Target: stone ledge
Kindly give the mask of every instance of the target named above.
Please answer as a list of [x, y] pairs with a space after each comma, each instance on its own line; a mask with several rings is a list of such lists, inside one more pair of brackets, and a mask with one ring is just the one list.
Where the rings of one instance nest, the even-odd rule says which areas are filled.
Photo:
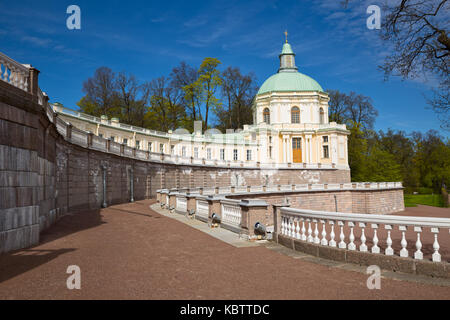
[[274, 237], [274, 241], [288, 248], [317, 257], [330, 260], [366, 266], [373, 265], [377, 265], [382, 269], [396, 272], [400, 272], [427, 276], [450, 279], [450, 264], [446, 262], [435, 262], [424, 260], [417, 260], [410, 258], [405, 258], [397, 256], [388, 256], [381, 254], [374, 254], [367, 252], [355, 251], [333, 247], [322, 246], [318, 244], [310, 243], [294, 239], [277, 234]]

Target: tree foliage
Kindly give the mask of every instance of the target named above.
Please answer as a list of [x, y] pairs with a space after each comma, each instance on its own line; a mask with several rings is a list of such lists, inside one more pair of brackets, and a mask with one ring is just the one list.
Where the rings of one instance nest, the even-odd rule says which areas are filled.
[[424, 78], [428, 76], [436, 77], [439, 84], [433, 90], [433, 96], [428, 98], [428, 104], [437, 114], [441, 121], [443, 129], [450, 130], [450, 105], [449, 101], [450, 85], [449, 73], [450, 53], [450, 39], [448, 34], [450, 3], [446, 0], [402, 0], [387, 2], [383, 9], [387, 12], [382, 31], [382, 39], [394, 45], [392, 53], [387, 56], [384, 63], [381, 67], [387, 77], [391, 75], [399, 75], [404, 78]]
[[[163, 76], [141, 84], [134, 75], [121, 72], [117, 74], [107, 67], [99, 67], [92, 76], [83, 83], [83, 91], [85, 95], [77, 104], [82, 112], [96, 116], [106, 115], [110, 117], [118, 117], [121, 122], [160, 131], [174, 130], [181, 127], [192, 131], [194, 121], [201, 120], [205, 130], [212, 124], [223, 130], [230, 128], [237, 129], [252, 121], [251, 103], [256, 92], [255, 78], [253, 74], [243, 75], [238, 68], [228, 67], [222, 73], [219, 69], [221, 62], [215, 58], [205, 58], [197, 69], [184, 62], [173, 68], [169, 76]], [[214, 117], [211, 121], [211, 112]]]
[[[377, 132], [372, 130], [377, 112], [370, 102], [370, 98], [361, 96], [354, 93], [347, 94], [334, 90], [329, 90], [330, 101], [329, 120], [346, 123], [350, 132], [348, 139], [348, 152], [349, 164], [353, 181], [402, 181], [406, 187], [414, 189], [421, 187], [431, 188], [437, 192], [444, 186], [450, 186], [450, 140], [446, 140], [432, 129], [425, 134], [418, 132], [406, 133], [402, 131], [396, 131], [389, 129], [385, 132], [381, 131]], [[354, 107], [361, 104], [365, 107]]]
[[339, 123], [345, 123], [350, 127], [357, 123], [363, 129], [369, 130], [373, 128], [378, 112], [373, 105], [371, 98], [351, 91], [349, 94], [343, 93], [337, 90], [327, 90], [330, 98], [329, 107], [329, 120]]

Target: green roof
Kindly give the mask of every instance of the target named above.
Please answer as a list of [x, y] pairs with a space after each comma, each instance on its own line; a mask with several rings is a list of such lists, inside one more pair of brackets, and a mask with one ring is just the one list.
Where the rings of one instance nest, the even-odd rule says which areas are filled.
[[282, 53], [280, 54], [294, 54], [291, 47], [289, 43], [284, 43], [283, 47], [282, 48]]
[[[321, 86], [315, 80], [308, 76], [299, 72], [280, 72], [273, 75], [266, 80], [260, 88], [257, 94], [262, 94], [270, 92], [285, 92], [308, 91], [315, 91], [324, 92]], [[283, 48], [284, 51], [284, 45]]]

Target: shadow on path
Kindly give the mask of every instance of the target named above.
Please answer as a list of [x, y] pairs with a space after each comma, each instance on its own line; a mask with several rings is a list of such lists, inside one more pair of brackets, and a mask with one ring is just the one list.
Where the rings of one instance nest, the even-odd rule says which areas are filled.
[[32, 250], [34, 249], [16, 251], [11, 253], [4, 254], [0, 256], [0, 283], [17, 276], [23, 273], [35, 268], [39, 266], [47, 263], [61, 255], [70, 252], [77, 250], [73, 248], [62, 248], [64, 249], [48, 250]]

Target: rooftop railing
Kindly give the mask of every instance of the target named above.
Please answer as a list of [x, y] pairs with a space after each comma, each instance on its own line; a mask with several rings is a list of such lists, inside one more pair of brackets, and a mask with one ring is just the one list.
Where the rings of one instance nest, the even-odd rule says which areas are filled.
[[14, 86], [27, 92], [29, 92], [29, 67], [19, 63], [10, 58], [4, 54], [0, 52], [0, 80], [4, 81]]

